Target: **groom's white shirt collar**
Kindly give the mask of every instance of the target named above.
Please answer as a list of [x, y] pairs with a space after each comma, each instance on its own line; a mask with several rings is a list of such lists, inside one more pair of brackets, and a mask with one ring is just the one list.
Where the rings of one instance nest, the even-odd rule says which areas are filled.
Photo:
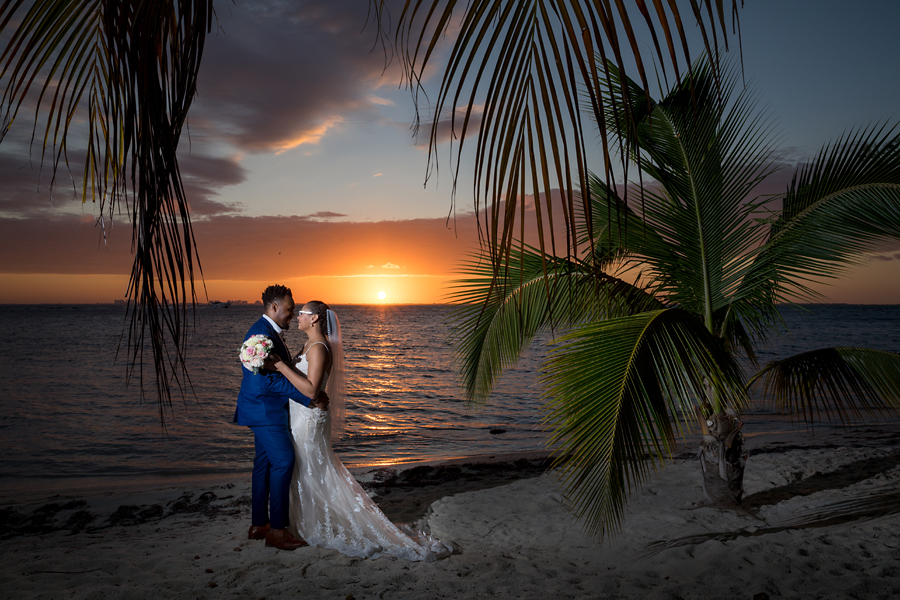
[[264, 314], [263, 317], [264, 318], [268, 321], [279, 335], [279, 336], [283, 338], [283, 331], [281, 327], [274, 322], [271, 318]]

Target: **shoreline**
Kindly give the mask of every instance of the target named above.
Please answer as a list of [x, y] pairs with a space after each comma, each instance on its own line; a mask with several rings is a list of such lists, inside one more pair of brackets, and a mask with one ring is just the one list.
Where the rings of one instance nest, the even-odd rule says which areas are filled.
[[[121, 525], [146, 525], [180, 514], [209, 517], [237, 517], [250, 506], [250, 468], [244, 473], [215, 473], [144, 477], [116, 482], [107, 477], [73, 480], [73, 485], [59, 486], [60, 480], [45, 480], [30, 491], [4, 492], [0, 497], [0, 539], [65, 532], [72, 534], [102, 530]], [[432, 504], [453, 496], [507, 485], [519, 480], [536, 478], [548, 473], [553, 461], [550, 451], [491, 453], [390, 465], [353, 467], [348, 469], [391, 521], [413, 525], [426, 517]], [[835, 427], [750, 433], [744, 440], [751, 469], [756, 458], [798, 451], [830, 452], [838, 448], [865, 449], [900, 446], [900, 423], [876, 422], [847, 428]], [[699, 435], [679, 442], [680, 451], [667, 461], [668, 465], [695, 462]]]
[[[118, 497], [167, 492], [174, 493], [178, 490], [220, 487], [249, 481], [252, 465], [248, 463], [245, 471], [233, 471], [142, 475], [123, 478], [113, 475], [89, 477], [18, 479], [0, 490], [0, 510], [18, 506], [33, 506], [38, 504], [91, 498]], [[793, 426], [788, 422], [781, 422], [776, 429], [769, 415], [745, 415], [744, 441], [745, 449], [751, 456], [762, 454], [783, 452], [793, 449], [833, 448], [838, 445], [858, 447], [900, 442], [900, 422], [880, 421], [858, 422], [846, 427], [835, 425], [823, 425], [811, 430], [799, 425]], [[438, 469], [469, 464], [490, 465], [500, 463], [513, 463], [522, 459], [530, 461], [546, 461], [552, 454], [551, 449], [502, 452], [486, 452], [469, 455], [437, 458], [393, 464], [377, 464], [347, 467], [356, 479], [368, 489], [374, 489], [373, 482], [379, 477], [383, 480], [388, 472], [401, 477], [403, 473], [428, 468]], [[699, 433], [678, 440], [678, 451], [672, 458], [678, 460], [695, 458], [700, 439]], [[478, 477], [470, 468], [462, 475], [463, 479], [470, 475]], [[764, 423], [769, 429], [761, 430], [759, 425]]]
[[[215, 473], [205, 472], [193, 473], [136, 475], [125, 479], [112, 475], [88, 477], [16, 479], [12, 486], [0, 490], [0, 510], [11, 506], [37, 504], [43, 502], [111, 496], [126, 496], [150, 492], [158, 492], [203, 486], [217, 486], [249, 480], [252, 464], [248, 463], [246, 469], [239, 472], [230, 471]], [[550, 450], [535, 450], [531, 451], [484, 453], [393, 464], [354, 466], [347, 469], [363, 484], [373, 480], [375, 473], [386, 471], [400, 473], [423, 467], [437, 467], [459, 465], [470, 463], [489, 464], [515, 461], [523, 458], [528, 460], [545, 459], [550, 455]]]
[[[59, 489], [48, 495], [44, 489], [31, 495], [19, 495], [17, 503], [6, 500], [0, 504], [0, 540], [32, 535], [45, 535], [63, 532], [70, 534], [94, 533], [114, 527], [152, 524], [175, 515], [194, 515], [207, 518], [249, 516], [251, 478], [249, 472], [234, 476], [209, 475], [202, 477], [181, 476], [171, 479], [137, 480], [99, 488], [90, 486]], [[413, 524], [425, 516], [431, 503], [452, 495], [500, 486], [519, 479], [537, 477], [545, 472], [549, 462], [546, 451], [486, 455], [375, 467], [360, 467], [349, 469], [392, 522]]]
[[[540, 456], [491, 455], [399, 469], [376, 467], [359, 474], [387, 515], [416, 514], [415, 525], [457, 549], [451, 557], [430, 563], [357, 559], [314, 547], [283, 553], [246, 538], [249, 515], [249, 472], [243, 481], [61, 501], [16, 512], [31, 528], [0, 539], [0, 549], [7, 558], [0, 578], [9, 597], [246, 598], [339, 597], [367, 598], [482, 598], [486, 597], [646, 599], [699, 598], [892, 598], [900, 595], [900, 548], [900, 425], [879, 423], [848, 430], [819, 431], [816, 436], [757, 435], [750, 438], [743, 509], [726, 510], [702, 506], [699, 467], [687, 448], [627, 500], [621, 530], [603, 543], [590, 536], [566, 509], [555, 475]], [[8, 528], [16, 510], [0, 508], [0, 522]]]

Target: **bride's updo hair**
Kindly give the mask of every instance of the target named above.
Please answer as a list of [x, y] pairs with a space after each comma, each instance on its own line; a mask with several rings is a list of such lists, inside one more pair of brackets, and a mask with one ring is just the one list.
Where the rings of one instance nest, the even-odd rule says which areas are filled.
[[307, 302], [307, 304], [318, 317], [317, 323], [321, 325], [321, 330], [327, 338], [331, 332], [328, 331], [328, 325], [327, 312], [329, 309], [328, 305], [321, 301], [315, 300]]

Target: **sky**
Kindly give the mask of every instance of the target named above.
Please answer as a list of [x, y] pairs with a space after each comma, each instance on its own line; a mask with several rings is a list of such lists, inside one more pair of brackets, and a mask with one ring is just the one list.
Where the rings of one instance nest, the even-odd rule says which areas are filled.
[[[240, 1], [217, 3], [218, 26], [206, 43], [196, 100], [179, 151], [203, 272], [200, 300], [256, 299], [270, 282], [289, 285], [297, 300], [317, 298], [330, 303], [431, 303], [444, 301], [457, 264], [478, 245], [471, 190], [471, 164], [463, 162], [455, 207], [451, 202], [451, 166], [447, 144], [440, 145], [436, 171], [425, 185], [428, 162], [424, 140], [412, 137], [413, 104], [394, 63], [386, 67], [382, 50], [373, 47], [374, 28], [364, 28], [369, 0]], [[900, 80], [898, 74], [900, 3], [889, 1], [747, 0], [740, 14], [744, 75], [773, 119], [787, 166], [808, 159], [824, 144], [857, 126], [900, 120]], [[98, 208], [74, 197], [70, 175], [62, 170], [51, 193], [47, 165], [41, 173], [39, 144], [29, 150], [30, 124], [22, 117], [0, 146], [0, 303], [94, 303], [124, 298], [131, 262], [131, 229], [126, 214], [106, 222], [108, 241], [104, 244], [96, 220]], [[834, 302], [900, 303], [900, 246], [871, 254], [849, 275], [820, 288]], [[439, 74], [435, 68], [425, 75], [432, 89]], [[774, 182], [786, 186], [789, 167]]]

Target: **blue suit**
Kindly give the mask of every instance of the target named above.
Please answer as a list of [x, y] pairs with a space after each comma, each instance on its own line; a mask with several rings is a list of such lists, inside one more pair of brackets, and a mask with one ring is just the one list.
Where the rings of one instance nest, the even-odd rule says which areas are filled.
[[[235, 423], [250, 427], [254, 433], [256, 451], [252, 481], [252, 526], [262, 526], [270, 522], [272, 529], [282, 529], [288, 526], [289, 496], [295, 454], [290, 430], [288, 402], [293, 399], [308, 407], [312, 401], [301, 393], [280, 373], [260, 370], [257, 375], [242, 366], [243, 376], [234, 417]], [[244, 339], [260, 334], [268, 336], [275, 344], [274, 351], [284, 362], [290, 362], [291, 358], [289, 352], [278, 334], [266, 318], [260, 318], [250, 329]]]

